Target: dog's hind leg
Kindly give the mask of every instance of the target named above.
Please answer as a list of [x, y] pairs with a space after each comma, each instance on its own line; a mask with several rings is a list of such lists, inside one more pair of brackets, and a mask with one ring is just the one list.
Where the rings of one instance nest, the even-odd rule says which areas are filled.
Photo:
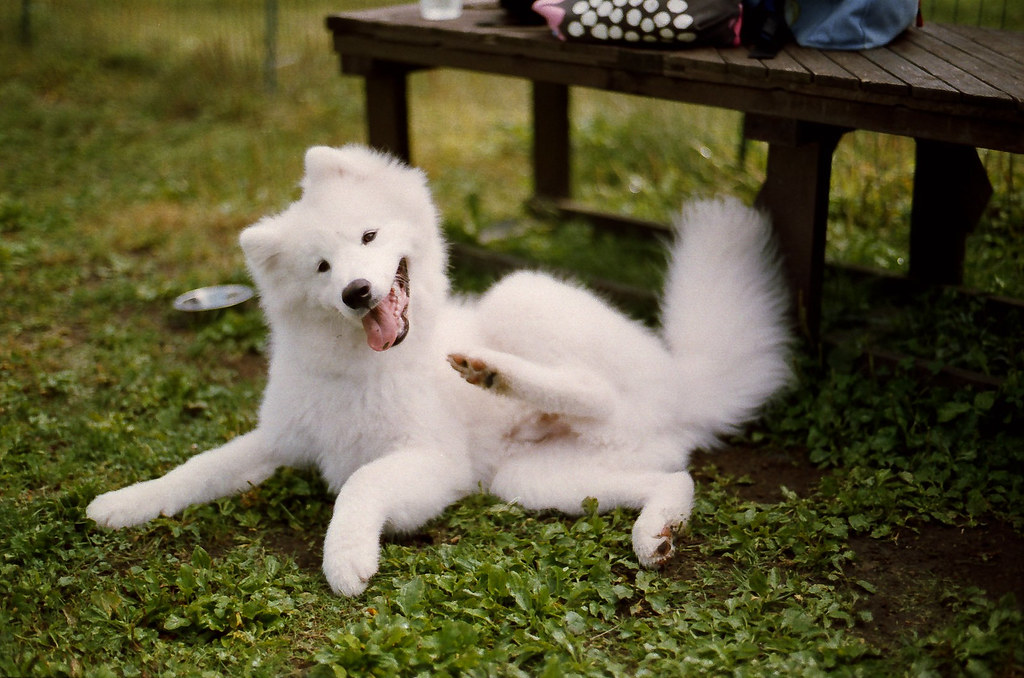
[[673, 537], [687, 522], [693, 507], [694, 486], [690, 473], [635, 470], [598, 463], [579, 453], [563, 454], [536, 454], [515, 456], [500, 467], [490, 485], [490, 491], [499, 497], [532, 510], [553, 509], [572, 514], [579, 514], [584, 499], [595, 498], [601, 511], [622, 506], [641, 510], [632, 530], [633, 548], [640, 564], [645, 567], [657, 567], [669, 559], [673, 552]]
[[447, 359], [454, 369], [469, 383], [501, 395], [512, 397], [532, 405], [541, 412], [599, 419], [609, 417], [613, 412], [617, 396], [611, 383], [594, 373], [573, 365], [550, 365], [534, 362], [513, 354], [481, 348], [471, 352], [450, 354]]

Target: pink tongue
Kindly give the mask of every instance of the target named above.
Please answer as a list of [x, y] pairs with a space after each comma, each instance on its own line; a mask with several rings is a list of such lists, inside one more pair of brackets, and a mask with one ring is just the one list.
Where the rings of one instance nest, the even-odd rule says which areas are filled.
[[363, 317], [362, 321], [368, 344], [374, 351], [384, 351], [391, 347], [397, 338], [400, 331], [404, 326], [404, 322], [400, 317], [402, 310], [402, 303], [393, 290], [389, 295]]

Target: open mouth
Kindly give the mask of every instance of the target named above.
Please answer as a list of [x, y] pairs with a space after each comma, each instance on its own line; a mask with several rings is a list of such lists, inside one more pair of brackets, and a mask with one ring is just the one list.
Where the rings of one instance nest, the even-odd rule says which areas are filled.
[[374, 351], [384, 351], [401, 343], [407, 335], [409, 330], [408, 309], [410, 300], [409, 291], [409, 279], [406, 259], [402, 258], [400, 262], [390, 291], [379, 303], [367, 312], [362, 321], [368, 344]]

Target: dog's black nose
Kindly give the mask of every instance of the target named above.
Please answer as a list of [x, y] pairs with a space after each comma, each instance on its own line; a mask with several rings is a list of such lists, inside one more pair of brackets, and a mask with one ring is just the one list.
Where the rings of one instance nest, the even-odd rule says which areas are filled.
[[342, 293], [342, 301], [349, 307], [353, 309], [369, 308], [371, 299], [371, 286], [370, 282], [364, 279], [358, 279], [349, 283], [344, 289]]

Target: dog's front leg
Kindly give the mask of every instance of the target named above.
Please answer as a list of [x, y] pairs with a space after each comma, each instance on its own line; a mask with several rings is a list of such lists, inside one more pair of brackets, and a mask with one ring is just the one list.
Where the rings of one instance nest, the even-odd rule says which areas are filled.
[[103, 527], [120, 528], [142, 524], [160, 515], [173, 515], [190, 505], [205, 502], [244, 490], [263, 481], [275, 471], [279, 464], [268, 451], [258, 429], [232, 440], [220, 447], [209, 450], [194, 457], [159, 478], [142, 482], [97, 496], [86, 509], [87, 516]]
[[391, 454], [367, 464], [352, 474], [338, 494], [332, 518], [325, 537], [323, 571], [334, 593], [347, 596], [356, 596], [364, 591], [371, 576], [376, 573], [379, 565], [380, 536], [385, 527], [401, 532], [412, 531], [439, 514], [449, 505], [473, 490], [474, 486], [468, 461], [461, 457], [426, 451], [405, 451]]

